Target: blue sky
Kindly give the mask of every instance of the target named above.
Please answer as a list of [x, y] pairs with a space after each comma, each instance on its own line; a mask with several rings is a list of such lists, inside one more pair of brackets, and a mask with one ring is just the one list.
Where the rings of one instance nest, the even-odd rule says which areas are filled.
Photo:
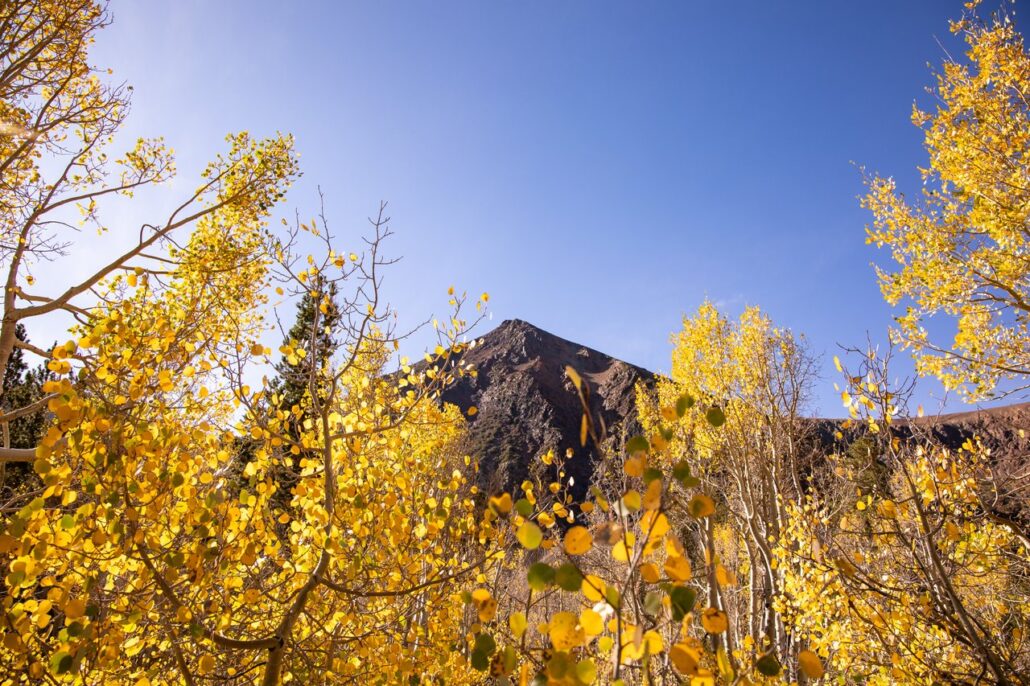
[[[408, 323], [446, 310], [446, 287], [490, 292], [493, 323], [516, 317], [652, 370], [668, 369], [670, 332], [707, 296], [735, 314], [746, 304], [759, 304], [779, 323], [807, 336], [814, 352], [825, 357], [812, 412], [840, 415], [831, 362], [837, 344], [884, 338], [891, 312], [880, 297], [869, 262], [885, 257], [863, 243], [867, 214], [857, 205], [862, 186], [857, 164], [896, 176], [908, 189], [917, 190], [916, 165], [925, 161], [920, 133], [908, 120], [913, 100], [921, 97], [945, 46], [955, 47], [946, 25], [962, 8], [959, 1], [771, 2], [230, 2], [114, 0], [115, 24], [98, 36], [93, 60], [135, 86], [128, 136], [161, 134], [176, 148], [186, 189], [228, 131], [294, 132], [305, 174], [283, 209], [310, 217], [318, 210], [317, 185], [326, 195], [328, 216], [348, 247], [381, 200], [388, 200], [396, 236], [389, 250], [404, 258], [387, 279], [390, 297]], [[941, 389], [927, 381], [919, 399], [931, 409]]]

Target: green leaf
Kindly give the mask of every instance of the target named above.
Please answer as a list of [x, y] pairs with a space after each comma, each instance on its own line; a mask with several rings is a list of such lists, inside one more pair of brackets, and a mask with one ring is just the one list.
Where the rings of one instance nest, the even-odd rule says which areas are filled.
[[585, 685], [593, 684], [597, 678], [597, 669], [592, 660], [586, 659], [577, 663], [575, 669], [575, 675], [578, 682]]
[[700, 484], [700, 480], [692, 475], [689, 464], [685, 461], [681, 461], [673, 467], [673, 476], [686, 488], [694, 488]]
[[557, 585], [564, 590], [571, 592], [576, 592], [580, 591], [583, 581], [583, 577], [579, 570], [572, 564], [566, 563], [558, 568], [554, 574], [554, 580]]
[[669, 592], [673, 619], [678, 622], [682, 620], [694, 607], [696, 600], [696, 591], [691, 588], [683, 586], [675, 586]]
[[682, 418], [685, 414], [687, 410], [691, 408], [695, 403], [694, 399], [688, 394], [684, 394], [677, 399], [676, 404], [676, 412], [678, 416]]
[[514, 670], [517, 665], [517, 655], [514, 648], [511, 646], [505, 646], [503, 653], [503, 664], [506, 672], [510, 672]]
[[547, 673], [555, 679], [563, 679], [570, 671], [574, 670], [575, 665], [572, 662], [571, 656], [567, 653], [562, 651], [558, 651], [549, 659], [546, 665]]
[[645, 437], [638, 435], [628, 439], [626, 446], [626, 450], [629, 455], [633, 455], [637, 453], [643, 452], [645, 453], [649, 451], [650, 445]]
[[543, 591], [555, 581], [555, 570], [544, 562], [539, 562], [530, 566], [526, 576], [531, 589], [538, 591]]
[[719, 406], [712, 406], [706, 413], [706, 420], [714, 427], [720, 427], [725, 423], [726, 419], [724, 412]]
[[531, 516], [533, 508], [532, 505], [528, 499], [522, 498], [515, 503], [515, 509], [518, 514], [525, 518]]
[[71, 671], [74, 660], [72, 655], [63, 651], [59, 651], [52, 656], [50, 663], [52, 671], [57, 675], [65, 674]]
[[646, 614], [653, 617], [658, 615], [662, 605], [662, 593], [659, 591], [650, 591], [645, 595], [644, 602], [644, 610]]
[[489, 655], [479, 650], [473, 650], [470, 657], [471, 657], [470, 661], [473, 668], [479, 671], [486, 671], [489, 666]]
[[479, 651], [488, 656], [492, 655], [496, 649], [496, 642], [490, 634], [484, 633], [479, 633], [475, 639], [474, 650]]
[[756, 662], [756, 667], [759, 672], [765, 676], [777, 676], [781, 670], [780, 664], [775, 656], [771, 653], [766, 653], [759, 658]]

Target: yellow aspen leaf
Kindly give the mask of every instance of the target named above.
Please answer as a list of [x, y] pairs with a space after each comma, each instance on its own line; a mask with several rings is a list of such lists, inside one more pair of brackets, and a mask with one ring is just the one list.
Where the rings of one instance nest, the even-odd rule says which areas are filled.
[[724, 646], [720, 645], [716, 653], [716, 661], [719, 672], [723, 679], [728, 683], [732, 683], [735, 677], [735, 673], [727, 651]]
[[690, 686], [715, 686], [715, 676], [708, 670], [699, 669], [697, 673], [691, 677]]
[[516, 533], [517, 540], [525, 549], [532, 550], [538, 548], [543, 540], [543, 534], [541, 530], [535, 523], [527, 521], [520, 526]]
[[656, 510], [648, 510], [641, 517], [639, 526], [641, 533], [647, 536], [648, 546], [648, 553], [663, 541], [670, 530], [670, 526], [667, 517], [662, 513]]
[[214, 657], [210, 654], [205, 654], [199, 659], [198, 663], [197, 672], [202, 675], [210, 674], [214, 670], [216, 662]]
[[626, 475], [631, 477], [638, 478], [642, 476], [645, 468], [645, 454], [638, 454], [634, 456], [627, 458], [624, 462], [623, 468]]
[[825, 671], [821, 661], [817, 654], [810, 650], [802, 650], [798, 655], [798, 664], [802, 672], [810, 679], [818, 679], [824, 677]]
[[654, 630], [649, 630], [644, 633], [644, 642], [648, 650], [648, 654], [653, 655], [658, 655], [664, 650], [664, 643], [661, 634]]
[[640, 566], [639, 571], [640, 575], [646, 582], [654, 584], [659, 582], [661, 577], [658, 567], [652, 563], [646, 563]]
[[625, 493], [622, 499], [623, 503], [628, 510], [635, 512], [641, 508], [641, 496], [639, 492], [635, 490], [630, 490]]
[[659, 510], [661, 503], [663, 485], [661, 479], [656, 478], [649, 483], [642, 498], [642, 505], [645, 510], [652, 511]]
[[687, 508], [690, 515], [697, 519], [707, 517], [715, 513], [715, 507], [714, 503], [710, 497], [704, 494], [696, 494], [689, 502]]
[[512, 499], [509, 493], [506, 492], [496, 496], [492, 496], [489, 500], [489, 506], [498, 513], [505, 516], [511, 512], [513, 505]]
[[700, 655], [698, 651], [691, 647], [681, 642], [670, 647], [669, 652], [669, 658], [676, 670], [682, 674], [688, 676], [693, 675], [697, 672], [700, 659]]
[[599, 602], [603, 600], [606, 587], [605, 582], [598, 576], [589, 574], [584, 577], [581, 588], [583, 594], [590, 602]]
[[612, 556], [616, 561], [623, 562], [629, 562], [633, 547], [635, 543], [635, 535], [632, 533], [625, 533], [623, 537], [616, 542], [612, 549]]
[[601, 615], [592, 609], [587, 608], [581, 612], [579, 622], [586, 634], [590, 636], [596, 636], [600, 634], [604, 631], [604, 621]]
[[583, 645], [586, 638], [583, 628], [579, 626], [579, 619], [577, 615], [571, 612], [558, 612], [553, 615], [548, 623], [548, 635], [553, 646], [558, 650], [568, 650]]
[[564, 549], [570, 555], [583, 555], [591, 549], [593, 541], [590, 531], [585, 526], [574, 526], [567, 531], [564, 538]]
[[728, 626], [728, 619], [726, 613], [715, 608], [707, 608], [702, 612], [701, 619], [702, 625], [706, 632], [712, 634], [718, 634], [727, 630]]
[[77, 619], [85, 615], [86, 603], [85, 599], [77, 598], [67, 603], [64, 608], [64, 613], [67, 619]]
[[692, 570], [689, 562], [685, 557], [678, 556], [669, 556], [666, 561], [664, 567], [666, 573], [669, 578], [678, 581], [687, 581], [691, 579], [692, 575]]
[[479, 619], [483, 622], [487, 622], [492, 620], [496, 613], [498, 605], [489, 590], [484, 588], [477, 588], [471, 593], [473, 604], [475, 605]]
[[527, 620], [525, 614], [521, 612], [513, 612], [508, 619], [509, 626], [515, 638], [520, 639], [525, 632], [527, 627]]
[[575, 676], [577, 683], [584, 684], [584, 686], [589, 686], [595, 682], [597, 678], [597, 668], [593, 661], [589, 659], [585, 659], [578, 662], [575, 667]]

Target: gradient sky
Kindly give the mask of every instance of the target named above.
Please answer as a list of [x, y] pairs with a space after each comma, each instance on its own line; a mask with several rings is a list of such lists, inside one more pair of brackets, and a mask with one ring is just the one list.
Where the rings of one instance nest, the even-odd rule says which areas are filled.
[[[880, 297], [869, 262], [886, 257], [863, 243], [868, 214], [857, 206], [862, 187], [858, 165], [892, 175], [913, 192], [919, 187], [914, 167], [925, 161], [920, 132], [908, 121], [913, 102], [933, 80], [927, 63], [940, 64], [945, 47], [956, 47], [946, 25], [962, 8], [959, 0], [664, 2], [231, 2], [114, 0], [114, 25], [99, 35], [92, 58], [134, 86], [134, 106], [126, 136], [163, 135], [178, 151], [183, 188], [194, 187], [197, 172], [231, 130], [294, 132], [305, 173], [283, 210], [313, 216], [321, 185], [334, 229], [353, 244], [380, 200], [388, 200], [396, 236], [388, 250], [404, 258], [388, 278], [388, 293], [407, 323], [446, 310], [446, 287], [491, 293], [492, 326], [507, 318], [523, 318], [555, 333], [657, 371], [669, 369], [669, 333], [707, 296], [735, 314], [746, 304], [759, 304], [779, 324], [806, 335], [825, 368], [811, 411], [840, 416], [831, 361], [838, 345], [883, 339], [892, 314]], [[941, 388], [926, 381], [919, 400], [933, 410]], [[131, 234], [138, 209], [120, 217]]]

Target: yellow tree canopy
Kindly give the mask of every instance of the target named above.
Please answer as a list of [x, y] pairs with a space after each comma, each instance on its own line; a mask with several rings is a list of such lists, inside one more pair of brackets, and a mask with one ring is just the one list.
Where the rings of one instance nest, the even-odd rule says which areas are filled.
[[[1003, 379], [1016, 379], [1016, 387], [1024, 387], [1030, 370], [1030, 196], [1030, 55], [1009, 17], [1003, 16], [987, 21], [973, 15], [952, 23], [952, 31], [965, 37], [968, 61], [946, 60], [933, 91], [938, 105], [930, 112], [914, 106], [913, 122], [923, 130], [929, 164], [920, 170], [924, 183], [920, 199], [905, 198], [893, 178], [871, 176], [863, 205], [874, 213], [867, 242], [889, 249], [896, 266], [877, 269], [882, 294], [890, 304], [906, 308], [897, 318], [897, 336], [914, 350], [919, 372], [938, 376], [948, 388], [959, 388], [973, 400], [993, 395]], [[955, 326], [951, 342], [931, 333], [931, 321], [940, 316], [952, 320]]]

